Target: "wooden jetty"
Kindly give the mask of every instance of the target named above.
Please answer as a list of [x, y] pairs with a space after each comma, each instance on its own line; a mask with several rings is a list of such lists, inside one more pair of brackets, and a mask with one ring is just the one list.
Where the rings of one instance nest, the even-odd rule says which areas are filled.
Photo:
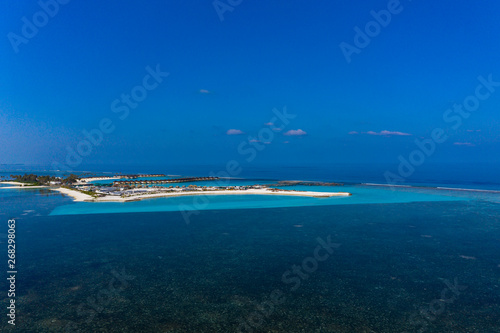
[[145, 180], [134, 180], [114, 181], [112, 186], [135, 185], [150, 185], [157, 184], [180, 183], [188, 182], [203, 181], [211, 181], [218, 180], [220, 177], [189, 177], [185, 178], [177, 178], [167, 179]]

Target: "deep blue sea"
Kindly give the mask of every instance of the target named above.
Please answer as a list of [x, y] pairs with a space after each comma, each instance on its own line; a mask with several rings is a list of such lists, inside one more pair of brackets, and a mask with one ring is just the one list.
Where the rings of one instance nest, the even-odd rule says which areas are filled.
[[[467, 170], [454, 168], [433, 172], [424, 170], [404, 187], [386, 187], [380, 172], [385, 167], [321, 168], [308, 166], [289, 168], [248, 168], [228, 184], [270, 183], [279, 180], [310, 180], [343, 182], [343, 186], [299, 186], [287, 188], [320, 191], [349, 191], [352, 197], [310, 198], [270, 196], [224, 196], [163, 198], [124, 203], [74, 203], [70, 198], [46, 189], [0, 189], [0, 247], [7, 253], [7, 219], [16, 219], [16, 306], [17, 312], [15, 329], [5, 323], [8, 285], [5, 279], [0, 279], [1, 331], [38, 332], [356, 332], [372, 333], [393, 332], [500, 332], [500, 181], [492, 168], [467, 176]], [[159, 168], [149, 167], [115, 167], [78, 169], [99, 174], [122, 173], [161, 173], [186, 176], [204, 176], [219, 169], [211, 166]], [[3, 166], [0, 176], [27, 172], [54, 174], [49, 168], [29, 166]], [[7, 270], [7, 256], [3, 255], [3, 275]]]

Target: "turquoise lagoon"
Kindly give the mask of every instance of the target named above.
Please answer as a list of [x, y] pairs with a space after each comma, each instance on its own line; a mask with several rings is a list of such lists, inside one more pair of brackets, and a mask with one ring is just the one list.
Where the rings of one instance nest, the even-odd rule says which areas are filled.
[[[230, 209], [253, 208], [267, 208], [334, 205], [359, 204], [404, 203], [412, 202], [470, 200], [467, 196], [462, 193], [453, 191], [421, 188], [410, 188], [352, 185], [354, 186], [289, 186], [280, 188], [306, 191], [329, 192], [348, 192], [354, 194], [348, 197], [314, 198], [308, 197], [245, 195], [223, 195], [191, 196], [167, 198], [162, 198], [122, 203], [94, 203], [82, 202], [68, 204], [56, 207], [51, 215], [90, 214], [109, 213], [150, 212], [189, 210]], [[233, 181], [230, 185], [248, 185], [256, 183], [249, 181]], [[200, 182], [194, 184], [204, 184]]]

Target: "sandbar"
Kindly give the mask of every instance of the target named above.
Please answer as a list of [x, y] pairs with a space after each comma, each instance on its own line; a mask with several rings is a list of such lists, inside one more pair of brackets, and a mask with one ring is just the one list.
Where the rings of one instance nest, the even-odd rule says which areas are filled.
[[5, 184], [14, 185], [16, 186], [4, 186], [0, 187], [0, 189], [11, 189], [28, 188], [26, 189], [33, 188], [45, 188], [50, 187], [45, 185], [40, 185], [34, 186], [28, 185], [24, 183], [12, 181], [2, 181], [0, 184]]

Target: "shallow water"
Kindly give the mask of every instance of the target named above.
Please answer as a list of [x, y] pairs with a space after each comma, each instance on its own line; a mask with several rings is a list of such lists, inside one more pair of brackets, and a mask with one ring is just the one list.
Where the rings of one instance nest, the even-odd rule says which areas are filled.
[[[106, 213], [154, 212], [167, 211], [192, 211], [217, 209], [267, 208], [310, 206], [341, 205], [350, 204], [383, 203], [400, 203], [430, 201], [441, 201], [468, 200], [472, 198], [472, 194], [460, 196], [456, 193], [448, 191], [398, 188], [393, 189], [385, 187], [365, 186], [291, 186], [282, 188], [307, 191], [328, 192], [348, 192], [354, 194], [349, 197], [314, 198], [308, 197], [257, 195], [226, 195], [192, 196], [165, 198], [159, 198], [134, 202], [120, 203], [95, 203], [79, 202], [57, 207], [50, 215], [89, 214]], [[500, 193], [496, 195], [500, 197]]]
[[[258, 327], [259, 332], [413, 332], [424, 327], [426, 332], [498, 332], [500, 328], [500, 227], [500, 204], [470, 200], [387, 204], [370, 204], [261, 209], [206, 210], [192, 216], [191, 223], [187, 225], [178, 212], [49, 216], [22, 215], [18, 221], [19, 290], [19, 315], [16, 332], [54, 332], [67, 330], [73, 332], [232, 332], [245, 322]], [[326, 239], [341, 245], [304, 278], [292, 274], [300, 283], [294, 291], [297, 281], [282, 282], [283, 274], [313, 255], [319, 238]], [[259, 311], [259, 304], [265, 304], [274, 290], [280, 290], [282, 303]], [[435, 314], [429, 309], [429, 303], [440, 307]], [[449, 303], [440, 302], [443, 291]], [[456, 294], [446, 289], [456, 286]]]

